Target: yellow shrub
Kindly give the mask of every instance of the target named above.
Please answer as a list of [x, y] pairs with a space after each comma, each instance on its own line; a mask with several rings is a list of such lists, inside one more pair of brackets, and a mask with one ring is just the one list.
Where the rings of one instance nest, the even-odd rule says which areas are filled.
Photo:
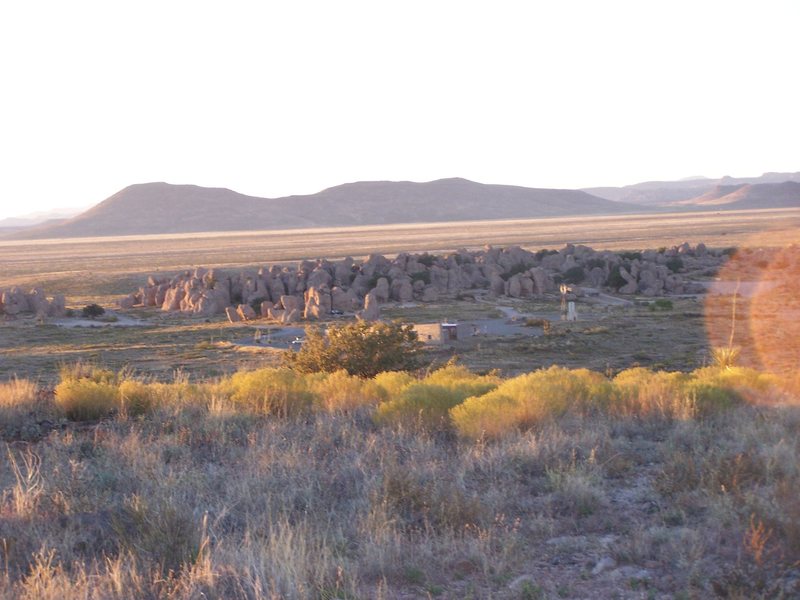
[[692, 372], [686, 386], [686, 393], [696, 401], [698, 411], [704, 415], [735, 406], [745, 401], [757, 402], [771, 391], [777, 382], [775, 376], [752, 369], [743, 367], [718, 367], [714, 366], [698, 369]]
[[449, 418], [448, 413], [451, 408], [463, 402], [465, 396], [457, 390], [440, 385], [419, 382], [410, 385], [403, 389], [399, 396], [379, 405], [376, 416], [378, 422], [386, 424], [405, 424], [411, 426], [417, 425], [425, 428], [442, 427], [449, 425]]
[[322, 373], [306, 376], [310, 388], [316, 397], [319, 405], [326, 410], [330, 411], [349, 410], [362, 406], [375, 404], [380, 400], [382, 391], [375, 382], [350, 375], [343, 370], [332, 373]]
[[283, 416], [290, 416], [302, 413], [311, 407], [313, 396], [303, 375], [286, 368], [266, 368], [258, 370], [237, 372], [219, 386], [219, 390], [226, 392], [234, 403], [253, 412]]
[[498, 386], [501, 382], [500, 378], [494, 375], [481, 376], [473, 373], [463, 366], [451, 365], [445, 367], [433, 372], [424, 378], [423, 383], [442, 386], [455, 391], [464, 399], [471, 396], [480, 396], [490, 391]]
[[64, 412], [67, 417], [72, 420], [93, 420], [108, 416], [111, 412], [119, 407], [119, 395], [118, 388], [112, 384], [96, 382], [90, 379], [68, 379], [58, 384], [55, 390], [55, 402]]
[[469, 397], [482, 395], [498, 386], [499, 378], [495, 376], [479, 376], [460, 366], [449, 365], [426, 376], [422, 381], [406, 384], [379, 406], [376, 417], [379, 422], [388, 423], [401, 423], [421, 426], [426, 428], [445, 427], [450, 425], [449, 411]]
[[464, 403], [450, 410], [451, 417], [461, 436], [476, 438], [482, 435], [495, 438], [514, 428], [529, 428], [545, 420], [563, 415], [568, 411], [583, 412], [607, 408], [613, 387], [603, 375], [584, 369], [570, 370], [559, 367], [552, 367], [546, 370], [537, 371], [508, 380], [492, 391], [482, 396], [468, 398]]
[[155, 403], [155, 395], [156, 391], [161, 384], [146, 384], [142, 382], [130, 379], [125, 379], [119, 386], [119, 396], [121, 409], [125, 411], [129, 416], [136, 416], [144, 414], [150, 411], [153, 407]]
[[387, 399], [397, 397], [404, 388], [417, 380], [407, 372], [403, 371], [388, 371], [377, 375], [372, 379], [378, 387], [381, 394], [382, 398]]
[[624, 415], [637, 415], [641, 416], [656, 414], [669, 417], [689, 417], [685, 388], [688, 378], [686, 374], [678, 372], [654, 371], [644, 368], [632, 368], [619, 373], [613, 380], [615, 402], [612, 410], [615, 414]]

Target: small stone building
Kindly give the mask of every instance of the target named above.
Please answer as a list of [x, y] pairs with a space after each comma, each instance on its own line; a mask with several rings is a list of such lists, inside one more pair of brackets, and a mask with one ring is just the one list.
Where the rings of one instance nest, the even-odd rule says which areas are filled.
[[430, 324], [420, 324], [414, 325], [414, 330], [417, 334], [420, 341], [427, 345], [440, 345], [459, 340], [458, 324], [452, 323], [432, 323]]

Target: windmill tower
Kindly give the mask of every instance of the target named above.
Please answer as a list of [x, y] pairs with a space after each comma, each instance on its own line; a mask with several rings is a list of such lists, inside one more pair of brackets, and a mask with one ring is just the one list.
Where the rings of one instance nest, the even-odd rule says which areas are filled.
[[571, 290], [567, 285], [562, 283], [559, 288], [561, 295], [561, 319], [566, 321], [568, 310], [567, 295]]

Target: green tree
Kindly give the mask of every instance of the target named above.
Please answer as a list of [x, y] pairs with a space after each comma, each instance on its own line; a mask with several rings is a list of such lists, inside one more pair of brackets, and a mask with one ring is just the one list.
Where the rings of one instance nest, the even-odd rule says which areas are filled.
[[404, 325], [398, 322], [385, 323], [381, 322], [372, 323], [361, 321], [351, 323], [329, 326], [326, 332], [318, 327], [306, 327], [306, 338], [298, 352], [287, 351], [284, 357], [285, 364], [300, 372], [334, 372], [344, 368], [349, 374], [367, 378], [382, 372], [413, 369], [417, 367], [422, 345], [411, 325]]

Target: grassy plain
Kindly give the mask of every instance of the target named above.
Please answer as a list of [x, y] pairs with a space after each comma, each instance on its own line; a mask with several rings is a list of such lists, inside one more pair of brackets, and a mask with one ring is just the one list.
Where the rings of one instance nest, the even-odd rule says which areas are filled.
[[105, 300], [128, 293], [153, 272], [171, 273], [197, 266], [224, 268], [242, 268], [319, 257], [365, 256], [371, 253], [395, 254], [400, 252], [447, 251], [461, 247], [479, 248], [486, 244], [503, 245], [515, 244], [534, 249], [560, 247], [567, 243], [581, 243], [599, 249], [639, 249], [673, 245], [687, 241], [719, 247], [735, 246], [760, 233], [775, 230], [769, 237], [775, 245], [795, 236], [800, 229], [800, 209], [776, 209], [772, 210], [656, 214], [605, 217], [450, 223], [257, 232], [139, 236], [120, 238], [77, 239], [0, 242], [0, 285], [42, 286], [49, 291], [64, 293], [76, 301]]

